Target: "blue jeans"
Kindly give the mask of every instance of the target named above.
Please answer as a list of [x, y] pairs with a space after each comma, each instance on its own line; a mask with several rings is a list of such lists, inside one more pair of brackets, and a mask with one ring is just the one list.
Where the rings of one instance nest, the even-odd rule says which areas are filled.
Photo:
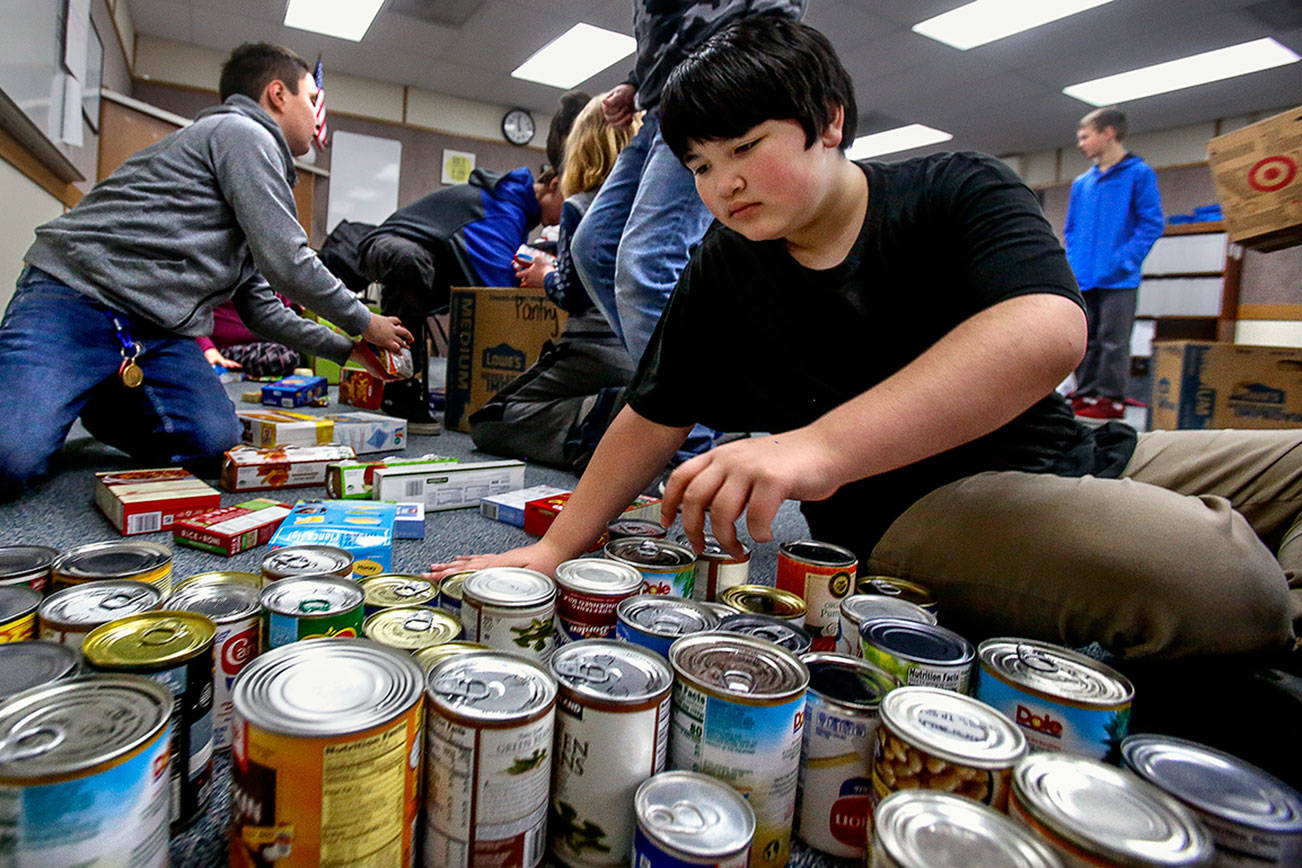
[[4, 372], [0, 395], [0, 496], [14, 496], [26, 483], [48, 472], [51, 457], [59, 450], [78, 416], [93, 436], [144, 463], [170, 465], [213, 459], [240, 442], [242, 429], [231, 402], [194, 339], [168, 333], [138, 317], [116, 314], [143, 349], [136, 360], [145, 375], [141, 387], [128, 390], [118, 379], [122, 348], [113, 323], [115, 312], [72, 289], [43, 271], [29, 267], [23, 271], [0, 326], [0, 372]]

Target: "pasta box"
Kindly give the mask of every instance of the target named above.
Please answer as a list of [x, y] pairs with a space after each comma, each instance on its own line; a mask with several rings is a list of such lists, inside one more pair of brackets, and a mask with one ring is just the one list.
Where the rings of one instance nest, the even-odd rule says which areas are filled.
[[220, 506], [220, 493], [182, 468], [160, 468], [154, 469], [102, 472], [96, 473], [95, 502], [117, 529], [125, 535], [156, 532], [171, 529], [177, 518], [191, 513], [207, 511]]

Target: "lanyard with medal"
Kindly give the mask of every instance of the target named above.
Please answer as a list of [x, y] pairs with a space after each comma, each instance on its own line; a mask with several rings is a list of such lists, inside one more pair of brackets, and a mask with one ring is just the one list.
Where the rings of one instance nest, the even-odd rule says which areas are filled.
[[119, 368], [118, 375], [123, 385], [129, 388], [139, 387], [143, 381], [143, 371], [136, 363], [135, 359], [142, 350], [141, 344], [133, 340], [125, 325], [118, 317], [114, 316], [113, 321], [121, 346], [120, 352], [123, 360]]

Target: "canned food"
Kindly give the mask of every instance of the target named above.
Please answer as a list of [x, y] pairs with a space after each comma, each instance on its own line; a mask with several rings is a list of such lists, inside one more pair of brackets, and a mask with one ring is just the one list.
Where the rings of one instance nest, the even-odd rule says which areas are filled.
[[715, 601], [694, 601], [705, 610], [711, 613], [720, 620], [723, 618], [733, 614], [737, 614], [738, 610], [725, 604]]
[[1061, 751], [1100, 760], [1115, 758], [1128, 728], [1134, 690], [1129, 680], [1110, 667], [1084, 655], [1045, 642], [1007, 638], [994, 638], [983, 641], [978, 648], [980, 670], [975, 696], [1003, 713], [1022, 729], [1032, 750]]
[[455, 656], [440, 662], [429, 674], [427, 692], [429, 708], [426, 718], [426, 792], [423, 864], [428, 868], [460, 868], [489, 864], [534, 868], [544, 858], [557, 686], [552, 676], [537, 661], [496, 650]]
[[412, 652], [427, 647], [458, 639], [462, 634], [462, 625], [457, 619], [447, 613], [429, 606], [407, 606], [384, 609], [366, 618], [363, 624], [363, 632], [366, 638], [395, 649]]
[[812, 639], [803, 629], [771, 616], [740, 612], [733, 612], [719, 621], [716, 630], [752, 636], [772, 642], [798, 656], [810, 651], [812, 646]]
[[606, 523], [607, 541], [613, 541], [630, 538], [645, 539], [664, 539], [667, 533], [667, 529], [661, 526], [658, 522], [645, 519], [627, 518], [618, 518]]
[[50, 641], [32, 640], [0, 644], [0, 703], [22, 691], [73, 676], [77, 673], [81, 658], [76, 649]]
[[879, 618], [861, 624], [861, 657], [897, 677], [902, 684], [938, 687], [966, 694], [970, 686], [975, 650], [966, 639], [943, 627], [895, 618]]
[[645, 593], [688, 598], [693, 597], [696, 558], [692, 550], [685, 546], [662, 539], [628, 538], [609, 542], [604, 546], [604, 554], [606, 558], [631, 566], [643, 576]]
[[437, 664], [446, 658], [473, 651], [483, 651], [492, 650], [486, 645], [458, 640], [425, 647], [414, 652], [413, 657], [424, 673], [428, 674]]
[[1011, 817], [1030, 829], [1054, 849], [1066, 866], [1211, 866], [1215, 851], [1209, 834], [1191, 811], [1156, 787], [1134, 775], [1096, 761], [1064, 754], [1036, 753], [1020, 761], [1012, 777]]
[[795, 595], [804, 601], [806, 606], [805, 626], [813, 637], [815, 651], [831, 651], [835, 646], [839, 625], [839, 607], [841, 600], [854, 591], [858, 563], [857, 556], [847, 548], [813, 540], [807, 539], [783, 543], [779, 546], [775, 587]]
[[755, 868], [786, 865], [790, 849], [809, 670], [794, 655], [771, 643], [748, 636], [713, 632], [684, 637], [673, 643], [668, 657], [675, 676], [670, 764], [675, 768], [705, 772], [727, 783], [748, 799], [755, 813], [756, 825], [750, 857]]
[[168, 759], [172, 698], [166, 689], [148, 679], [132, 676], [110, 676], [55, 683], [25, 691], [0, 704], [0, 801], [5, 833], [0, 852], [6, 864], [29, 866], [139, 866], [157, 868], [168, 865]]
[[557, 651], [549, 664], [558, 684], [556, 739], [549, 831], [551, 852], [567, 865], [616, 865], [624, 863], [632, 845], [634, 820], [629, 807], [641, 782], [664, 770], [667, 756], [673, 676], [664, 659], [652, 651], [622, 642], [595, 639], [572, 643]]
[[616, 608], [621, 601], [642, 592], [643, 576], [629, 565], [605, 559], [581, 558], [563, 562], [556, 567], [555, 578], [559, 591], [556, 614], [558, 636], [563, 641], [614, 637], [617, 620]]
[[204, 584], [215, 581], [223, 583], [228, 582], [237, 582], [251, 585], [255, 588], [260, 589], [264, 586], [262, 575], [248, 572], [228, 570], [220, 570], [197, 573], [175, 582], [175, 588], [174, 593], [193, 584]]
[[265, 582], [273, 582], [290, 577], [306, 575], [329, 575], [351, 580], [354, 576], [354, 558], [347, 550], [333, 546], [306, 544], [281, 547], [267, 554], [261, 562], [261, 572]]
[[40, 638], [80, 648], [87, 634], [96, 627], [116, 619], [156, 609], [161, 605], [163, 596], [156, 586], [132, 580], [104, 580], [66, 588], [52, 594], [43, 601], [38, 610]]
[[800, 657], [811, 673], [807, 694], [798, 789], [797, 835], [815, 850], [846, 858], [862, 858], [865, 850], [869, 794], [871, 790], [871, 762], [879, 716], [879, 706], [884, 696], [898, 685], [894, 678], [855, 658], [828, 652], [814, 652]]
[[765, 585], [748, 584], [733, 586], [720, 594], [719, 601], [736, 611], [766, 615], [780, 619], [799, 627], [804, 627], [807, 610], [804, 601], [795, 594]]
[[461, 619], [467, 640], [479, 642], [501, 650], [525, 654], [545, 661], [555, 649], [554, 617], [556, 608], [556, 584], [550, 577], [536, 571], [513, 567], [493, 567], [472, 572], [464, 581]]
[[1173, 737], [1156, 735], [1136, 735], [1127, 737], [1121, 744], [1122, 766], [1181, 802], [1196, 815], [1211, 834], [1216, 851], [1216, 866], [1302, 866], [1302, 795], [1270, 774], [1235, 757], [1203, 745]]
[[[749, 564], [752, 549], [744, 543], [738, 542], [744, 552], [739, 558], [729, 554], [712, 535], [706, 534], [704, 538], [704, 550], [696, 556], [693, 598], [699, 602], [716, 600], [719, 594], [728, 588], [748, 582]], [[690, 546], [685, 536], [680, 536], [676, 541], [685, 546]]]
[[361, 635], [364, 617], [363, 603], [364, 593], [358, 583], [332, 576], [298, 576], [279, 580], [263, 589], [260, 595], [262, 614], [262, 643], [264, 651], [308, 638], [356, 638]]
[[463, 592], [464, 580], [472, 571], [453, 574], [443, 579], [440, 584], [439, 591], [439, 608], [460, 619], [463, 601]]
[[42, 600], [41, 594], [29, 587], [16, 585], [10, 586], [0, 585], [0, 644], [18, 642], [37, 638], [37, 613]]
[[206, 812], [211, 797], [213, 756], [213, 647], [216, 629], [211, 619], [195, 613], [165, 610], [125, 617], [96, 628], [87, 636], [82, 649], [88, 666], [98, 671], [143, 675], [167, 688], [173, 696], [170, 763], [171, 827], [174, 832], [190, 825]]
[[43, 594], [49, 589], [52, 563], [59, 553], [56, 549], [44, 545], [0, 545], [0, 586], [25, 586]]
[[747, 868], [756, 824], [755, 814], [747, 800], [730, 786], [704, 774], [687, 771], [666, 771], [649, 778], [636, 789], [633, 803], [636, 826], [631, 861], [635, 868], [686, 866], [709, 866], [713, 868]]
[[869, 864], [874, 868], [932, 868], [939, 865], [969, 865], [984, 868], [1062, 868], [1062, 863], [1050, 848], [1006, 816], [971, 800], [948, 793], [930, 790], [906, 790], [893, 793], [882, 800], [876, 812]]
[[172, 587], [172, 552], [165, 546], [152, 542], [126, 540], [91, 543], [70, 549], [57, 557], [51, 566], [53, 590], [57, 590], [89, 582], [108, 579], [137, 581], [154, 585], [164, 597], [170, 594]]
[[860, 633], [863, 622], [877, 618], [896, 618], [934, 625], [938, 622], [934, 614], [906, 600], [877, 594], [854, 594], [841, 601], [836, 651], [856, 657], [861, 657]]
[[956, 793], [1006, 812], [1010, 778], [1014, 764], [1028, 752], [1026, 738], [1003, 714], [971, 697], [934, 687], [910, 686], [894, 689], [882, 700], [872, 766], [873, 788], [869, 803], [873, 807], [889, 794], [901, 789], [930, 789]]
[[889, 576], [874, 575], [859, 577], [856, 584], [856, 594], [874, 594], [897, 598], [914, 604], [935, 614], [937, 613], [937, 603], [931, 591], [922, 585], [906, 580]]
[[616, 639], [647, 648], [667, 658], [671, 644], [680, 637], [715, 629], [718, 620], [713, 613], [694, 601], [673, 597], [641, 595], [625, 599], [617, 607]]
[[365, 615], [370, 616], [384, 609], [408, 606], [437, 606], [439, 594], [439, 583], [414, 575], [391, 573], [386, 573], [373, 576], [362, 581]]
[[232, 690], [235, 679], [260, 650], [260, 591], [257, 585], [234, 576], [213, 573], [185, 581], [167, 601], [166, 608], [197, 613], [209, 617], [216, 626], [214, 641], [214, 744], [218, 750], [231, 747], [233, 709]]
[[309, 639], [276, 648], [251, 661], [234, 686], [235, 736], [232, 754], [231, 864], [245, 868], [274, 864], [286, 868], [323, 865], [412, 865], [415, 859], [414, 836], [419, 808], [419, 767], [423, 678], [411, 656], [359, 639]]

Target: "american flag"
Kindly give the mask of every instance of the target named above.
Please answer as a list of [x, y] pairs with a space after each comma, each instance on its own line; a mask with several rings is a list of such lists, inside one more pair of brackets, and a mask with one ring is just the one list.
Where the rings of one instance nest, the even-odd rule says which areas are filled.
[[326, 150], [327, 127], [325, 105], [325, 93], [323, 81], [323, 64], [319, 55], [315, 63], [314, 82], [318, 89], [314, 105], [316, 128], [314, 142], [319, 150]]

